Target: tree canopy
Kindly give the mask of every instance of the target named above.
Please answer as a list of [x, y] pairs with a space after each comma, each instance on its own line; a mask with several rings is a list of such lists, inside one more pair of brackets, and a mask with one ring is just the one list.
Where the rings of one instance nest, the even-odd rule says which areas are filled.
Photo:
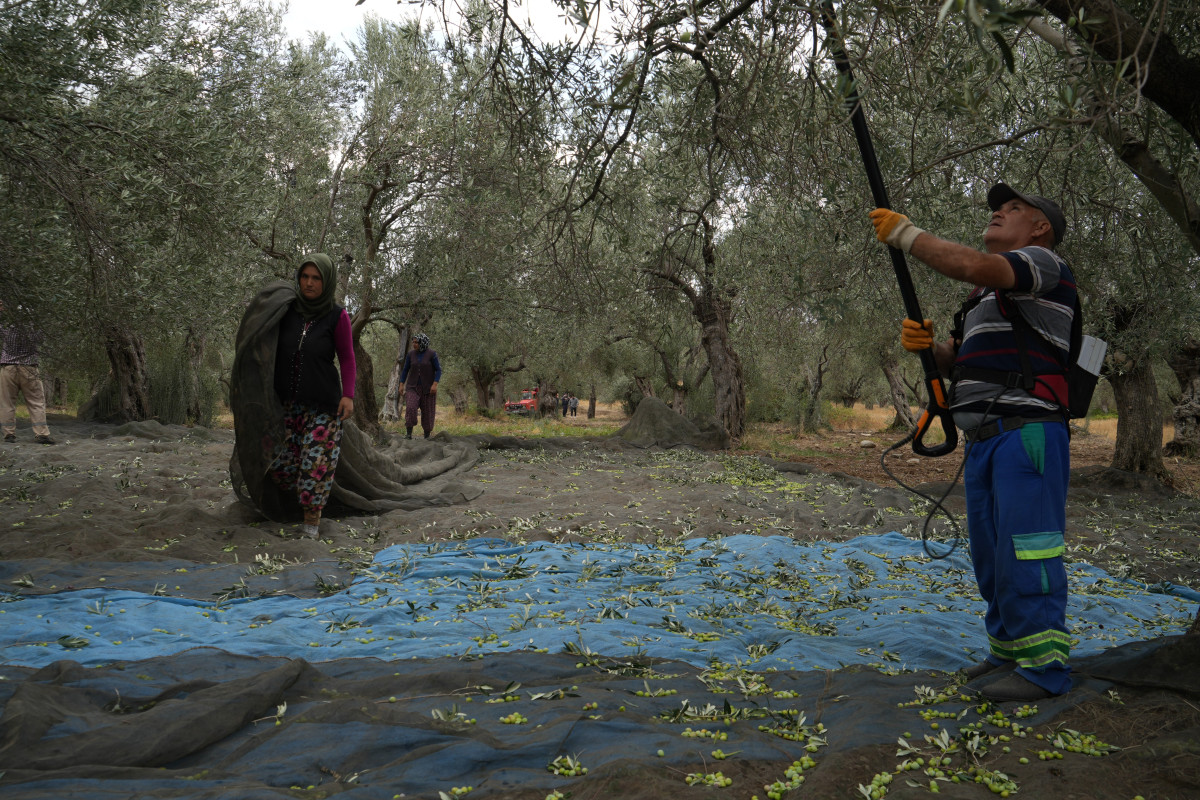
[[[514, 3], [476, 0], [452, 16], [436, 3], [403, 20], [382, 3], [348, 47], [285, 40], [278, 10], [265, 2], [0, 0], [0, 227], [0, 269], [6, 299], [31, 308], [52, 337], [53, 370], [84, 380], [91, 414], [116, 418], [198, 419], [215, 391], [243, 303], [268, 279], [290, 276], [304, 253], [322, 249], [336, 258], [361, 360], [359, 423], [370, 428], [378, 417], [374, 359], [392, 360], [411, 330], [428, 329], [478, 405], [499, 407], [505, 379], [582, 392], [585, 382], [659, 393], [682, 411], [714, 413], [736, 439], [751, 419], [786, 418], [818, 426], [823, 402], [857, 396], [892, 400], [905, 418], [917, 365], [893, 341], [901, 305], [885, 254], [869, 233], [870, 196], [847, 119], [848, 86], [832, 66], [817, 1], [729, 0], [557, 3], [572, 26], [562, 38], [543, 40]], [[1108, 0], [1038, 0], [1023, 7], [990, 0], [835, 5], [893, 204], [925, 228], [949, 239], [978, 244], [988, 187], [999, 179], [1060, 200], [1070, 225], [1062, 250], [1077, 272], [1090, 330], [1111, 341], [1108, 371], [1122, 409], [1117, 465], [1156, 473], [1163, 468], [1156, 446], [1142, 442], [1154, 363], [1176, 362], [1200, 342], [1200, 210], [1200, 11], [1190, 5]], [[923, 269], [913, 269], [923, 308], [943, 329], [963, 293]]]

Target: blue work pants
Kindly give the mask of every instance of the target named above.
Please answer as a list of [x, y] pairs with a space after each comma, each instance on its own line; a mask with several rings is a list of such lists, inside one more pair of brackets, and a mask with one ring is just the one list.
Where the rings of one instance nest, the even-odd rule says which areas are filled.
[[971, 443], [964, 472], [971, 556], [979, 589], [987, 605], [985, 620], [992, 663], [1017, 662], [1017, 673], [1055, 695], [1070, 690], [1069, 633], [1066, 624], [1067, 582], [1063, 558], [1066, 495], [1069, 477], [1069, 437], [1066, 423], [1038, 422]]

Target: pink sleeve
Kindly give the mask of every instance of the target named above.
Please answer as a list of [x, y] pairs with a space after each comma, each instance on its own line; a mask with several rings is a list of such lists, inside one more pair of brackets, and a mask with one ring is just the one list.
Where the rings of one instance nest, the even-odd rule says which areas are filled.
[[353, 346], [350, 318], [344, 309], [336, 325], [334, 333], [334, 342], [340, 367], [342, 390], [342, 396], [349, 398], [355, 398], [356, 363]]

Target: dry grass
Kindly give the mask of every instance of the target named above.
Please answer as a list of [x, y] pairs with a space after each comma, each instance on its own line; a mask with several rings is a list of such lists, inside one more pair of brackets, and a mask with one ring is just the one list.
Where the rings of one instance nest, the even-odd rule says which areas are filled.
[[[448, 407], [439, 407], [437, 428], [453, 435], [484, 433], [495, 435], [536, 436], [603, 435], [611, 434], [628, 420], [619, 403], [598, 404], [596, 418], [587, 421], [583, 405], [577, 417], [536, 419], [504, 416], [491, 419], [471, 413], [459, 415]], [[875, 407], [869, 410], [859, 403], [852, 408], [831, 407], [827, 420], [835, 432], [877, 433], [885, 431], [895, 417], [891, 407]], [[786, 423], [752, 423], [743, 442], [743, 449], [786, 451], [785, 440], [797, 437], [796, 426]], [[1082, 432], [1116, 442], [1117, 420], [1114, 416], [1074, 422]], [[214, 416], [214, 428], [233, 429], [233, 419], [227, 409]], [[940, 427], [936, 423], [925, 439], [927, 445], [942, 442]], [[1163, 425], [1163, 445], [1174, 439], [1174, 426], [1169, 423]], [[17, 410], [17, 418], [28, 421], [28, 415], [23, 406]], [[776, 442], [777, 447], [767, 447], [767, 442]], [[74, 408], [63, 410], [70, 415]], [[394, 431], [398, 427], [387, 426]]]
[[[526, 437], [559, 436], [607, 435], [613, 433], [628, 421], [619, 404], [597, 404], [596, 417], [589, 421], [586, 417], [586, 401], [581, 406], [576, 417], [547, 417], [539, 420], [531, 417], [510, 416], [501, 412], [499, 417], [491, 418], [474, 413], [459, 414], [451, 407], [438, 405], [435, 432], [444, 431], [451, 435], [467, 435], [483, 433], [498, 436], [522, 436]], [[233, 416], [227, 409], [214, 416], [214, 428], [233, 429]], [[404, 426], [398, 423], [385, 423], [385, 429], [395, 432], [403, 432]]]
[[[884, 431], [895, 415], [891, 408], [877, 407], [869, 410], [857, 403], [852, 409], [837, 407], [831, 410], [829, 421], [835, 431], [874, 432]], [[1086, 433], [1102, 437], [1115, 442], [1118, 422], [1116, 417], [1105, 417], [1101, 418], [1089, 418], [1072, 424]], [[1163, 425], [1163, 436], [1162, 443], [1166, 444], [1174, 439], [1174, 424], [1168, 423]], [[914, 407], [913, 412], [918, 413]]]
[[[477, 434], [487, 434], [495, 436], [542, 437], [561, 436], [603, 436], [615, 433], [627, 420], [619, 404], [597, 404], [596, 418], [588, 420], [586, 416], [586, 403], [582, 403], [576, 417], [551, 416], [539, 418], [502, 414], [494, 418], [472, 413], [458, 414], [452, 407], [438, 407], [435, 430], [458, 436]], [[384, 428], [394, 431], [403, 431], [403, 425], [396, 423], [387, 423]]]
[[[750, 425], [739, 450], [782, 460], [804, 461], [818, 465], [825, 469], [840, 471], [880, 483], [887, 483], [892, 479], [881, 471], [874, 450], [864, 450], [859, 447], [860, 440], [870, 439], [879, 444], [889, 445], [901, 439], [907, 432], [886, 430], [894, 417], [890, 408], [866, 409], [860, 405], [849, 409], [838, 407], [830, 410], [829, 421], [833, 430], [806, 434], [798, 431], [794, 425], [758, 423]], [[1112, 465], [1118, 420], [1109, 417], [1073, 422], [1074, 433], [1071, 443], [1071, 467], [1106, 467]], [[1177, 490], [1192, 497], [1200, 497], [1200, 461], [1174, 457], [1163, 459], [1168, 472], [1167, 482]], [[929, 467], [940, 472], [940, 462], [913, 458], [906, 448], [903, 452], [907, 459], [898, 459], [891, 468], [907, 480], [927, 480]], [[940, 425], [936, 423], [925, 438], [925, 444], [932, 445], [942, 441]], [[1163, 444], [1174, 440], [1174, 427], [1168, 424], [1163, 427]]]
[[871, 409], [866, 408], [860, 403], [851, 408], [846, 408], [839, 406], [832, 407], [829, 414], [829, 421], [834, 430], [840, 431], [871, 432], [882, 431], [890, 425], [895, 416], [895, 411], [890, 408], [877, 406]]
[[[1116, 442], [1117, 420], [1116, 416], [1096, 419], [1087, 419], [1079, 426], [1090, 434], [1102, 436], [1112, 441]], [[1173, 423], [1166, 423], [1163, 427], [1163, 436], [1162, 443], [1165, 445], [1174, 439], [1174, 428]]]

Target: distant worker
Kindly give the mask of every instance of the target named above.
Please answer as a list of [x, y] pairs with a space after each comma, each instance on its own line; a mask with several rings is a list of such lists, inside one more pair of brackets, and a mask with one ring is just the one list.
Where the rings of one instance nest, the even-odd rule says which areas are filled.
[[570, 417], [577, 417], [577, 411], [579, 403], [579, 398], [572, 393], [570, 397], [570, 402], [569, 406], [570, 410]]
[[1069, 452], [1066, 373], [1076, 298], [1075, 278], [1066, 262], [1054, 252], [1067, 227], [1060, 207], [1044, 197], [1023, 194], [1002, 183], [992, 186], [986, 200], [993, 213], [982, 235], [986, 253], [939, 238], [914, 226], [906, 216], [881, 208], [870, 213], [879, 240], [913, 255], [944, 276], [974, 285], [949, 340], [934, 344], [932, 321], [903, 320], [902, 345], [912, 353], [932, 348], [940, 370], [952, 379], [949, 401], [955, 425], [966, 433], [965, 491], [971, 555], [978, 587], [987, 605], [985, 620], [990, 648], [984, 661], [964, 670], [969, 681], [1000, 670], [1012, 672], [981, 688], [981, 696], [996, 701], [1036, 701], [1071, 690], [1069, 661], [1070, 635], [1066, 624], [1067, 580], [1063, 559]]
[[562, 395], [561, 402], [561, 411], [564, 418], [568, 415], [570, 402], [570, 392], [566, 392]]
[[405, 413], [406, 439], [411, 439], [413, 429], [417, 423], [418, 410], [425, 439], [430, 437], [435, 423], [437, 386], [443, 372], [436, 351], [429, 349], [430, 339], [425, 333], [419, 333], [414, 336], [411, 350], [406, 354], [399, 379], [405, 387]]
[[46, 419], [46, 406], [44, 389], [39, 370], [39, 352], [44, 336], [19, 305], [14, 313], [8, 313], [4, 305], [0, 302], [0, 337], [4, 338], [0, 352], [0, 422], [6, 443], [16, 443], [16, 406], [18, 393], [22, 394], [29, 414], [35, 443], [53, 445]]

